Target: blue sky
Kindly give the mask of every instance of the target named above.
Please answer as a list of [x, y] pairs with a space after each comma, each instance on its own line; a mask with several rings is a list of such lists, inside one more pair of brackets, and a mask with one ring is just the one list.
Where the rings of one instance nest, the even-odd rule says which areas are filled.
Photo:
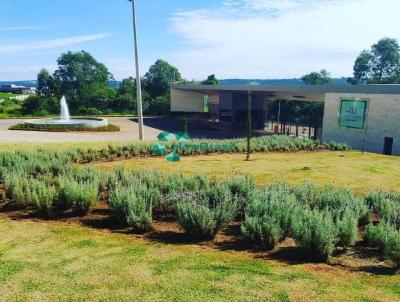
[[[298, 77], [307, 72], [326, 68], [335, 76], [349, 76], [352, 72], [352, 65], [357, 54], [384, 36], [400, 39], [400, 28], [398, 20], [400, 1], [395, 0], [177, 0], [137, 0], [142, 73], [158, 58], [162, 58], [177, 66], [186, 79], [202, 79], [212, 72], [221, 78], [275, 78]], [[55, 70], [57, 57], [64, 51], [86, 50], [107, 65], [117, 80], [133, 74], [131, 15], [130, 3], [126, 0], [0, 0], [0, 80], [21, 80], [34, 79], [41, 67]]]

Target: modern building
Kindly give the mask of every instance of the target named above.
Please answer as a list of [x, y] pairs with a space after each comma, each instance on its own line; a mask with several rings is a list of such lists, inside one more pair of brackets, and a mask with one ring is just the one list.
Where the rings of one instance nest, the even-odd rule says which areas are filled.
[[12, 93], [26, 95], [34, 94], [36, 91], [36, 89], [31, 87], [19, 86], [12, 84], [9, 84], [5, 85], [0, 85], [0, 92], [8, 93]]
[[334, 141], [348, 144], [355, 149], [378, 153], [400, 155], [400, 85], [365, 85], [287, 86], [244, 86], [218, 85], [214, 86], [204, 85], [176, 85], [171, 88], [171, 112], [188, 113], [202, 113], [207, 112], [212, 115], [217, 115], [221, 128], [230, 129], [241, 129], [247, 118], [248, 95], [250, 91], [252, 96], [252, 108], [253, 124], [255, 129], [263, 129], [267, 110], [266, 102], [274, 100], [291, 100], [324, 103], [324, 112], [321, 139], [324, 142]]

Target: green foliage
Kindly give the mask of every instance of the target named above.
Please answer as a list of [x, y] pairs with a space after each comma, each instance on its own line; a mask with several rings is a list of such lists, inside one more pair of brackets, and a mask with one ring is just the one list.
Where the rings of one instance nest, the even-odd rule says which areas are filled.
[[319, 188], [312, 184], [306, 183], [293, 188], [293, 192], [300, 203], [307, 205], [312, 209], [331, 212], [333, 219], [337, 222], [344, 216], [352, 214], [357, 220], [361, 222], [369, 220], [369, 210], [363, 199], [355, 198], [352, 191], [348, 189], [338, 188], [327, 186]]
[[70, 207], [74, 208], [74, 210], [80, 213], [84, 214], [88, 213], [92, 206], [98, 201], [99, 193], [99, 183], [95, 181], [87, 181], [79, 182], [74, 180], [62, 179], [60, 181], [58, 196], [58, 201], [67, 208]]
[[385, 243], [388, 231], [391, 227], [388, 223], [384, 222], [382, 222], [377, 225], [370, 224], [366, 227], [364, 235], [364, 239], [370, 247], [377, 248], [382, 251], [384, 250]]
[[330, 74], [327, 70], [323, 69], [319, 72], [312, 72], [309, 74], [305, 75], [301, 78], [303, 82], [307, 85], [321, 85], [332, 84], [332, 80]]
[[250, 217], [246, 219], [241, 228], [242, 233], [244, 237], [262, 246], [267, 249], [272, 249], [278, 243], [282, 240], [284, 232], [281, 227], [279, 223], [273, 219], [264, 218], [256, 217]]
[[252, 129], [252, 98], [251, 91], [248, 91], [248, 95], [247, 122], [246, 142], [246, 160], [250, 160], [251, 147]]
[[177, 68], [171, 65], [167, 62], [162, 60], [157, 60], [149, 69], [149, 71], [145, 74], [144, 79], [144, 86], [146, 90], [152, 98], [156, 98], [162, 96], [169, 95], [171, 83], [177, 83], [182, 81], [181, 75]]
[[377, 191], [373, 191], [365, 194], [365, 200], [372, 212], [379, 214], [380, 218], [386, 221], [396, 224], [400, 225], [400, 194], [384, 192]]
[[45, 69], [41, 69], [37, 76], [37, 94], [40, 96], [46, 97], [50, 97], [57, 93], [57, 88], [58, 90], [57, 84], [58, 84], [54, 77], [51, 75], [49, 71]]
[[38, 95], [31, 95], [23, 102], [22, 106], [22, 110], [23, 114], [30, 115], [44, 116], [53, 113], [59, 112], [58, 107], [58, 102], [56, 98], [54, 97], [46, 97]]
[[400, 231], [393, 229], [394, 230], [390, 231], [386, 239], [383, 253], [385, 258], [392, 260], [394, 262], [400, 267]]
[[384, 257], [391, 260], [396, 263], [400, 267], [400, 231], [395, 228], [392, 224], [386, 222], [382, 222], [377, 225], [372, 224], [368, 225], [365, 231], [364, 238], [368, 245], [374, 248], [378, 248], [381, 252]]
[[298, 210], [298, 206], [295, 196], [290, 191], [289, 187], [284, 183], [277, 183], [270, 186], [265, 190], [253, 195], [246, 208], [245, 215], [245, 220], [241, 229], [244, 236], [258, 244], [270, 249], [272, 248], [280, 241], [290, 234], [292, 221]]
[[214, 218], [213, 211], [209, 207], [207, 201], [205, 201], [195, 197], [193, 201], [185, 200], [177, 204], [177, 219], [182, 228], [189, 234], [193, 236], [197, 239], [212, 239], [215, 235], [217, 231], [216, 222]]
[[97, 132], [116, 132], [120, 131], [120, 127], [112, 124], [108, 124], [107, 126], [96, 127], [92, 127], [72, 126], [67, 127], [60, 125], [40, 125], [21, 123], [23, 124], [19, 124], [13, 125], [8, 129], [13, 130], [36, 131], [59, 132], [72, 132], [76, 131]]
[[220, 184], [216, 184], [208, 189], [198, 193], [186, 194], [180, 194], [179, 199], [176, 205], [176, 213], [178, 222], [187, 233], [198, 239], [209, 239], [214, 237], [219, 230], [223, 228], [234, 219], [237, 213], [238, 203], [236, 198], [230, 194], [229, 189], [226, 185]]
[[337, 221], [336, 227], [337, 231], [336, 235], [338, 239], [337, 245], [345, 247], [354, 245], [356, 241], [357, 237], [358, 229], [358, 217], [355, 212], [350, 209], [345, 209], [342, 215]]
[[211, 74], [213, 75], [209, 75], [206, 80], [202, 81], [201, 84], [204, 85], [217, 85], [219, 84], [219, 80], [216, 78], [215, 74]]
[[31, 197], [32, 203], [36, 206], [38, 210], [46, 214], [48, 214], [51, 210], [56, 197], [56, 190], [54, 186], [49, 186], [49, 184], [44, 181], [33, 181], [30, 186]]
[[133, 185], [131, 187], [119, 185], [112, 189], [109, 198], [109, 203], [112, 209], [117, 215], [122, 223], [124, 223], [133, 228], [141, 230], [150, 230], [152, 223], [152, 210], [153, 206], [159, 198], [159, 190], [150, 188], [138, 181]]
[[333, 142], [324, 143], [326, 144], [324, 145], [329, 149], [333, 151], [346, 151], [350, 150], [350, 146], [346, 145], [348, 144]]
[[103, 109], [107, 107], [108, 97], [108, 82], [112, 77], [107, 68], [96, 60], [88, 53], [84, 51], [78, 52], [70, 52], [62, 54], [57, 61], [58, 67], [54, 74], [55, 81], [59, 84], [59, 89], [58, 96], [66, 95], [70, 108], [73, 111], [85, 107], [96, 107], [99, 109]]
[[332, 218], [329, 212], [324, 211], [322, 212], [315, 210], [310, 210], [306, 209], [292, 221], [292, 235], [298, 245], [311, 255], [323, 259], [327, 259], [333, 251], [335, 234], [335, 226]]
[[324, 111], [324, 102], [313, 102], [295, 101], [277, 100], [268, 103], [267, 114], [267, 119], [273, 121], [278, 121], [278, 114], [280, 111], [279, 121], [285, 124], [294, 124], [310, 126], [317, 127], [322, 127]]
[[383, 38], [371, 47], [371, 50], [366, 50], [362, 51], [355, 61], [354, 68], [354, 76], [355, 80], [362, 83], [375, 84], [393, 84], [400, 83], [400, 45], [396, 39], [387, 38]]

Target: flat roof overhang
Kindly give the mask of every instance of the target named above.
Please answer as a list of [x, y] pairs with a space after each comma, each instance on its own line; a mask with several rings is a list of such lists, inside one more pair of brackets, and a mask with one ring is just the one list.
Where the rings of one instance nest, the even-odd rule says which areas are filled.
[[171, 89], [176, 89], [206, 93], [216, 93], [222, 91], [244, 91], [261, 92], [266, 95], [282, 94], [299, 95], [311, 95], [316, 94], [323, 95], [327, 93], [340, 93], [363, 94], [400, 94], [400, 84], [386, 85], [373, 85], [173, 85]]

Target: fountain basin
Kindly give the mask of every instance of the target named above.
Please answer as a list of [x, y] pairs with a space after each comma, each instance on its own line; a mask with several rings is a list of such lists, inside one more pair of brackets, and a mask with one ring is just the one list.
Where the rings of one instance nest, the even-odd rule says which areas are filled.
[[95, 128], [108, 126], [108, 120], [101, 118], [89, 118], [86, 117], [82, 118], [75, 118], [67, 120], [65, 119], [56, 118], [38, 119], [24, 121], [26, 125], [39, 126], [49, 126], [71, 128]]

